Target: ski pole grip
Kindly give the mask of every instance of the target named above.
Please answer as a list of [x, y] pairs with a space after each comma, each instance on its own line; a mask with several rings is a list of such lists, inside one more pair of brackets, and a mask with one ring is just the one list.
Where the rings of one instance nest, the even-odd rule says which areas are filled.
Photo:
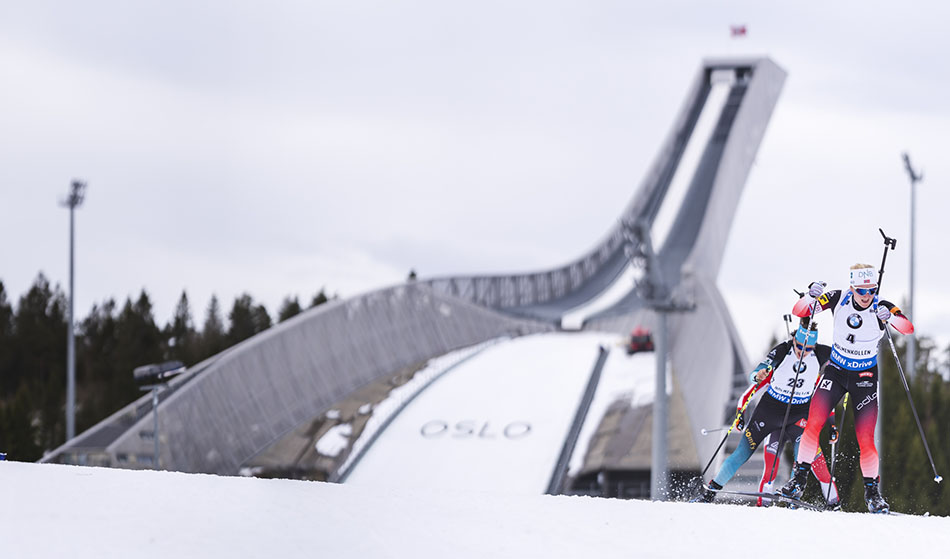
[[879, 231], [884, 239], [884, 245], [885, 247], [879, 272], [877, 289], [879, 294], [880, 293], [888, 249], [896, 250], [896, 238], [891, 238], [886, 235], [880, 227]]
[[896, 250], [896, 245], [897, 239], [888, 237], [883, 231], [883, 229], [879, 227], [879, 231], [884, 239], [885, 247], [889, 247], [893, 250]]

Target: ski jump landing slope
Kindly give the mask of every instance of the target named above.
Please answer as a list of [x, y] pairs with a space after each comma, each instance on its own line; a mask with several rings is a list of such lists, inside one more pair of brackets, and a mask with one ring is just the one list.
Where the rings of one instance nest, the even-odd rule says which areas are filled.
[[[397, 485], [404, 487], [503, 491], [511, 493], [545, 494], [602, 347], [610, 349], [599, 377], [600, 382], [587, 412], [572, 464], [579, 469], [587, 442], [610, 403], [619, 396], [641, 405], [653, 401], [655, 364], [652, 352], [629, 357], [618, 347], [619, 336], [602, 333], [549, 333], [522, 337], [492, 346], [444, 373], [399, 412], [341, 482], [365, 485]], [[696, 468], [693, 461], [683, 467]]]
[[592, 557], [733, 558], [740, 554], [763, 554], [771, 558], [796, 558], [812, 555], [862, 557], [928, 557], [950, 548], [950, 518], [813, 512], [787, 509], [534, 495], [508, 495], [485, 492], [403, 490], [371, 488], [355, 485], [27, 463], [0, 462], [0, 494], [5, 498], [0, 513], [0, 555], [18, 558], [262, 558], [342, 558], [483, 559], [490, 557], [573, 559]]

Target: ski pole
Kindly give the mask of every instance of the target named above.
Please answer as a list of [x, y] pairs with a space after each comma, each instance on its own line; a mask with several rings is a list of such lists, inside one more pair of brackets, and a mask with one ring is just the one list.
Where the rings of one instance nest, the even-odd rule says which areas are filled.
[[888, 237], [886, 235], [881, 228], [878, 228], [884, 240], [884, 245], [885, 247], [883, 255], [881, 267], [879, 271], [879, 275], [877, 287], [877, 291], [880, 296], [881, 283], [883, 278], [885, 265], [887, 254], [889, 249], [896, 250], [896, 245], [897, 239]]
[[[777, 449], [776, 459], [783, 446], [783, 440], [790, 411], [802, 365], [805, 355], [805, 346], [803, 345], [801, 350], [797, 367], [795, 367], [795, 376], [791, 388], [791, 393], [786, 408], [779, 437], [777, 440]], [[806, 331], [810, 331], [813, 323], [817, 308], [820, 303], [816, 300], [812, 306]], [[774, 479], [775, 475], [775, 468], [779, 460], [775, 459], [772, 464], [771, 470], [767, 479]], [[795, 461], [797, 462], [797, 456]]]
[[836, 427], [837, 433], [839, 433], [831, 443], [831, 464], [829, 474], [830, 480], [825, 502], [827, 503], [830, 498], [831, 489], [835, 481], [834, 473], [836, 460], [836, 446], [838, 438], [840, 435], [840, 431], [843, 427], [849, 397], [851, 393], [845, 393], [840, 424], [840, 428]]
[[792, 315], [791, 314], [787, 314], [783, 315], [783, 320], [784, 320], [787, 332], [788, 337], [790, 340], [792, 336], [789, 328], [792, 321]]
[[719, 432], [725, 430], [729, 428], [727, 425], [723, 427], [712, 429], [704, 429], [706, 428], [701, 429], [701, 433], [704, 437], [710, 433], [715, 432]]
[[899, 359], [896, 350], [892, 337], [890, 333], [889, 325], [885, 325], [885, 330], [889, 344], [899, 371], [905, 392], [907, 396], [919, 431], [931, 466], [935, 475], [934, 481], [940, 483], [943, 478], [937, 473], [935, 465], [915, 406]]
[[[940, 483], [943, 478], [937, 473], [930, 449], [928, 444], [906, 380], [904, 372], [896, 351], [890, 331], [889, 325], [885, 325], [885, 332], [900, 375], [905, 392], [907, 396], [926, 451], [933, 471], [935, 475], [934, 481]], [[880, 296], [880, 290], [888, 249], [896, 249], [896, 239], [887, 237], [883, 230], [879, 228], [880, 233], [884, 239], [885, 248], [878, 280], [878, 293]]]
[[700, 481], [704, 480], [707, 471], [723, 446], [732, 430], [737, 426], [748, 404], [752, 401], [753, 397], [758, 389], [765, 382], [761, 382], [751, 386], [747, 392], [749, 394], [737, 412], [736, 416], [732, 423], [728, 428], [724, 436], [716, 450], [711, 457], [700, 475]]

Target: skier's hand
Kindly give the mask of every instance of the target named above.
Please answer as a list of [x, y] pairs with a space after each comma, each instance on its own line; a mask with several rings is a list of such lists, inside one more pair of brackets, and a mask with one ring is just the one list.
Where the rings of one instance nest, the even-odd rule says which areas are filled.
[[837, 428], [834, 424], [830, 424], [830, 433], [829, 442], [831, 443], [835, 443], [838, 439], [838, 432]]
[[808, 295], [813, 298], [819, 297], [823, 292], [826, 284], [823, 282], [818, 281], [812, 282], [809, 286]]
[[887, 323], [891, 316], [891, 313], [889, 309], [883, 305], [879, 305], [876, 313], [878, 318], [882, 322]]
[[744, 412], [739, 411], [737, 415], [737, 419], [736, 428], [738, 431], [742, 431], [744, 429], [745, 425]]

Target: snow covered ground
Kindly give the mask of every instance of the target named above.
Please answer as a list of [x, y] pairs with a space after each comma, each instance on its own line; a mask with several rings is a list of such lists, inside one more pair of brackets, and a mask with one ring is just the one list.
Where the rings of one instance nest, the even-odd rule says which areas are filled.
[[0, 556], [15, 558], [62, 558], [159, 557], [166, 558], [257, 557], [457, 559], [499, 557], [525, 558], [674, 557], [731, 557], [764, 554], [769, 557], [841, 556], [846, 557], [886, 557], [942, 555], [950, 546], [950, 519], [764, 509], [737, 506], [612, 500], [581, 497], [557, 497], [478, 492], [395, 490], [368, 486], [39, 464], [0, 462], [0, 491], [5, 505], [0, 511]]

